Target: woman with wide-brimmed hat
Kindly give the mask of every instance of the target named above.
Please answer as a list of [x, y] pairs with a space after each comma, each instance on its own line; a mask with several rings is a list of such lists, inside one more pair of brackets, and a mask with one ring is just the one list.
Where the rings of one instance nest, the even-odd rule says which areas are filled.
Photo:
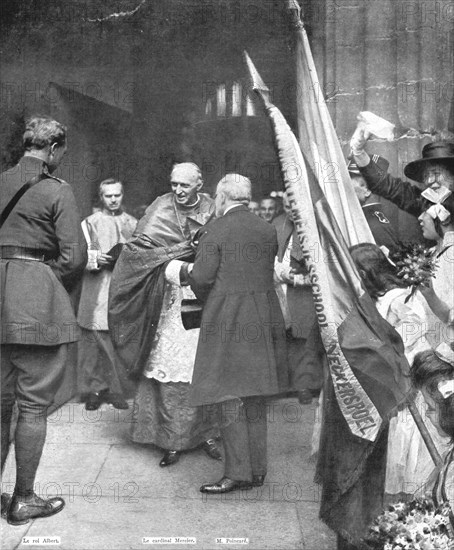
[[381, 169], [379, 163], [373, 162], [364, 148], [369, 136], [363, 129], [356, 129], [350, 143], [353, 156], [362, 176], [366, 179], [369, 189], [373, 192], [393, 202], [401, 209], [415, 216], [419, 216], [426, 208], [425, 198], [435, 203], [443, 201], [454, 189], [454, 142], [443, 140], [435, 141], [424, 146], [421, 158], [407, 164], [404, 169], [404, 174], [409, 178], [419, 183], [421, 186], [416, 186], [407, 181], [392, 176]]

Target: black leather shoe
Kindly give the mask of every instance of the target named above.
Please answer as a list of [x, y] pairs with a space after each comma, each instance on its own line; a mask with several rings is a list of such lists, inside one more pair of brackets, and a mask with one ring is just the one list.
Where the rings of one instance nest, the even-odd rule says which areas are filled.
[[117, 393], [106, 392], [101, 396], [103, 401], [110, 404], [115, 408], [118, 409], [125, 410], [129, 409], [129, 406], [127, 402], [123, 397], [123, 396]]
[[256, 487], [262, 487], [264, 483], [266, 475], [259, 475], [253, 474], [252, 479], [252, 481], [242, 481], [241, 484], [241, 488], [244, 489], [250, 489]]
[[211, 458], [215, 460], [222, 460], [222, 456], [219, 450], [216, 445], [214, 439], [209, 439], [202, 444], [202, 447], [206, 454]]
[[313, 398], [312, 393], [309, 389], [305, 389], [298, 392], [298, 399], [299, 403], [303, 405], [306, 404], [311, 404]]
[[1, 493], [1, 517], [6, 518], [9, 506], [12, 499], [12, 498], [9, 494], [5, 493]]
[[57, 497], [44, 500], [34, 494], [32, 496], [26, 498], [13, 495], [7, 514], [7, 523], [14, 525], [22, 525], [28, 523], [30, 519], [49, 517], [61, 511], [65, 505], [65, 501], [61, 498]]
[[85, 409], [88, 410], [92, 411], [96, 410], [101, 406], [102, 402], [103, 402], [101, 397], [100, 394], [96, 393], [89, 393], [87, 396], [85, 403]]
[[164, 455], [159, 464], [162, 467], [164, 467], [172, 465], [178, 462], [180, 457], [180, 453], [178, 451], [170, 450], [169, 449]]
[[237, 490], [251, 488], [251, 482], [245, 481], [233, 480], [227, 477], [223, 477], [218, 483], [205, 484], [200, 487], [200, 492], [212, 494], [219, 494], [226, 493]]
[[254, 473], [253, 478], [251, 484], [252, 487], [259, 487], [263, 486], [265, 478], [265, 475], [255, 475]]

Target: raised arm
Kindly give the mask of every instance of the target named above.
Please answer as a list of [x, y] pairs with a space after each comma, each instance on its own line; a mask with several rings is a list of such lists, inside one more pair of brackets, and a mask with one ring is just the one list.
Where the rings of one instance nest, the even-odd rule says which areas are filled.
[[395, 204], [401, 209], [415, 216], [419, 216], [422, 212], [421, 197], [421, 193], [420, 189], [414, 186], [407, 181], [392, 176], [380, 168], [376, 162], [373, 162], [368, 154], [364, 149], [369, 136], [368, 132], [358, 127], [352, 137], [350, 144], [352, 153], [355, 161], [361, 173], [364, 177], [370, 190], [375, 193], [389, 200]]

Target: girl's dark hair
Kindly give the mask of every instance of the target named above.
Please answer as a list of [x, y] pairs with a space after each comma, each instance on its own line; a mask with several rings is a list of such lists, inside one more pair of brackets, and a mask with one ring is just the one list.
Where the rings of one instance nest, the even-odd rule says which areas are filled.
[[447, 398], [443, 398], [438, 389], [439, 382], [454, 377], [454, 366], [440, 358], [434, 350], [430, 349], [416, 354], [410, 372], [412, 383], [418, 389], [425, 387], [434, 400], [439, 404], [439, 424], [442, 430], [454, 440], [454, 393]]
[[[450, 214], [450, 219], [444, 224], [437, 218], [434, 219], [434, 226], [437, 233], [440, 237], [444, 237], [443, 236], [442, 226], [448, 224], [453, 223], [454, 219], [454, 194], [451, 194], [442, 204], [448, 211]], [[423, 211], [429, 209], [434, 203], [424, 198], [421, 205]]]
[[393, 288], [404, 288], [408, 286], [403, 280], [398, 278], [397, 273], [397, 269], [390, 263], [385, 255], [377, 245], [370, 243], [362, 243], [353, 246], [349, 249], [353, 260], [360, 274], [365, 287], [371, 297], [375, 300]]

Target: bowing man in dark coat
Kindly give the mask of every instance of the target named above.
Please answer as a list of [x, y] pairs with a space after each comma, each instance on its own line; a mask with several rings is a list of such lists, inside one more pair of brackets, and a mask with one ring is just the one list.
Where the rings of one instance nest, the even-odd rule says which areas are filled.
[[[86, 245], [73, 192], [67, 183], [51, 175], [66, 153], [66, 128], [51, 118], [35, 116], [28, 120], [23, 140], [26, 153], [16, 166], [1, 174], [0, 210], [3, 223], [0, 228], [1, 334], [1, 403], [2, 415], [1, 440], [2, 471], [9, 451], [9, 436], [13, 404], [17, 403], [18, 419], [14, 437], [16, 461], [16, 481], [13, 498], [2, 493], [2, 514], [6, 512], [8, 522], [14, 525], [25, 524], [31, 519], [52, 515], [63, 509], [64, 501], [60, 498], [41, 499], [33, 492], [34, 482], [46, 436], [46, 417], [49, 409], [55, 406], [55, 395], [63, 380], [68, 343], [77, 340], [77, 325], [67, 290], [82, 273], [87, 260]], [[11, 210], [12, 201], [25, 184], [30, 185]]]
[[265, 397], [287, 390], [287, 360], [284, 322], [273, 284], [274, 262], [278, 247], [275, 227], [248, 211], [247, 205], [251, 197], [251, 182], [239, 174], [228, 174], [219, 182], [215, 201], [217, 218], [203, 229], [192, 270], [188, 276], [191, 287], [204, 306], [190, 398], [193, 405], [216, 404], [225, 451], [225, 476], [218, 482], [203, 485], [200, 490], [207, 493], [222, 493], [263, 484], [267, 468], [267, 431]]

